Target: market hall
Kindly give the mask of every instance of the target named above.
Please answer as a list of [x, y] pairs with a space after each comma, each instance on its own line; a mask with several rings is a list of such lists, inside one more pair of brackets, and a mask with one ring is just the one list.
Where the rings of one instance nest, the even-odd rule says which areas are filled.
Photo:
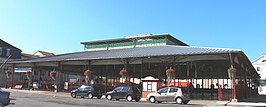
[[[17, 85], [21, 85], [25, 88], [30, 84], [36, 83], [40, 84], [39, 90], [53, 90], [53, 85], [57, 86], [56, 90], [61, 91], [68, 91], [84, 84], [101, 86], [102, 90], [105, 92], [121, 85], [135, 85], [141, 87], [142, 91], [142, 96], [145, 97], [148, 93], [156, 91], [162, 87], [167, 86], [187, 87], [191, 84], [193, 88], [192, 95], [194, 99], [218, 99], [219, 95], [224, 99], [237, 98], [243, 98], [256, 94], [256, 87], [259, 76], [258, 74], [245, 54], [240, 49], [215, 48], [191, 46], [177, 39], [169, 34], [141, 34], [143, 35], [130, 36], [122, 38], [85, 42], [81, 42], [84, 46], [84, 51], [71, 53], [61, 54], [53, 56], [19, 60], [15, 60], [11, 61], [7, 64], [13, 73], [10, 79], [7, 83], [13, 87]], [[23, 68], [28, 68], [31, 69], [24, 72], [19, 72], [15, 69], [20, 69]]]

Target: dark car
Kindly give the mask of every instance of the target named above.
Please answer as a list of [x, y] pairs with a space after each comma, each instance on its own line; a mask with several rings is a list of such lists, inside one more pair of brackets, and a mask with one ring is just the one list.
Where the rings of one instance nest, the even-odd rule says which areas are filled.
[[0, 107], [1, 107], [1, 104], [3, 106], [4, 105], [5, 106], [9, 104], [10, 102], [10, 93], [2, 90], [0, 89]]
[[71, 91], [71, 96], [74, 98], [78, 97], [76, 96], [81, 96], [81, 98], [87, 97], [91, 99], [94, 97], [98, 97], [96, 98], [101, 99], [102, 95], [102, 92], [100, 88], [95, 86], [83, 86], [85, 85], [82, 86], [77, 89]]
[[126, 99], [127, 101], [131, 101], [130, 102], [134, 100], [137, 102], [140, 101], [141, 97], [141, 92], [139, 88], [132, 86], [120, 86], [118, 87], [113, 90], [106, 93], [106, 97], [108, 100], [117, 99], [115, 100]]

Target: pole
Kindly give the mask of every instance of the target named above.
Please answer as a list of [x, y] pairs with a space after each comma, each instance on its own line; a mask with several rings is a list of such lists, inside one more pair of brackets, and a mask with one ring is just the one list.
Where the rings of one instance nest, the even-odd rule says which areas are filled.
[[[235, 78], [236, 74], [232, 74], [234, 75], [231, 80], [232, 80], [232, 99], [234, 99], [235, 101], [236, 97], [236, 89], [235, 84], [236, 86]], [[231, 52], [229, 52], [230, 61], [231, 65], [231, 68], [233, 68], [233, 62]]]
[[13, 76], [14, 78], [15, 68], [15, 64], [13, 64], [12, 67], [12, 79], [11, 88], [13, 88], [14, 82], [13, 84], [14, 79]]
[[235, 78], [233, 78], [233, 99], [236, 99], [236, 85]]
[[[86, 85], [90, 85], [88, 84], [93, 85], [95, 84], [91, 84], [91, 79], [93, 79], [93, 76], [92, 78], [87, 76], [90, 76], [88, 75], [87, 74], [85, 80], [86, 78]], [[88, 63], [87, 70], [90, 70], [91, 66], [91, 60], [89, 60]], [[91, 73], [90, 75], [92, 75]], [[94, 80], [93, 81], [94, 83]]]
[[130, 83], [129, 68], [129, 59], [126, 59], [126, 67], [125, 68], [127, 72], [126, 80], [125, 84], [126, 82], [126, 85], [129, 85]]
[[7, 62], [11, 57], [13, 55], [10, 55], [5, 61], [5, 62], [1, 64], [0, 68], [2, 71], [2, 68]]
[[176, 57], [173, 57], [173, 64], [172, 62], [174, 69], [174, 86], [176, 86], [176, 78], [177, 68], [175, 63], [176, 59]]

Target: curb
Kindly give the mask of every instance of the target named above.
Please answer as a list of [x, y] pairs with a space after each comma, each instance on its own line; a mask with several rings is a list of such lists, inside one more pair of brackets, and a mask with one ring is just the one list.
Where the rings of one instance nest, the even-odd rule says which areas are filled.
[[[266, 105], [266, 103], [262, 103], [258, 102], [257, 103], [253, 102], [238, 102], [222, 101], [205, 100], [192, 100], [191, 99], [190, 104], [194, 104], [210, 106], [263, 106], [265, 107]], [[57, 92], [57, 93], [49, 91], [45, 91], [31, 90], [26, 90], [10, 89], [4, 89], [4, 88], [1, 90], [12, 92], [17, 92], [32, 93], [44, 95], [55, 97], [60, 97], [71, 98], [70, 93], [64, 92]], [[147, 99], [145, 98], [141, 98], [140, 101], [147, 101]], [[101, 99], [105, 99], [105, 95], [103, 95]]]

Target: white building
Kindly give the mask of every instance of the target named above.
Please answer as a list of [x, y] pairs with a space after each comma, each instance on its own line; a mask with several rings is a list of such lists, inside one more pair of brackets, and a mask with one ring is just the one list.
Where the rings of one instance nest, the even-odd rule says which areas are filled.
[[259, 75], [260, 73], [261, 80], [266, 80], [266, 54], [265, 54], [261, 56], [252, 62], [252, 64], [258, 73]]
[[258, 93], [261, 95], [266, 95], [266, 54], [265, 54], [261, 56], [254, 61], [252, 63], [254, 67], [260, 76], [261, 78], [260, 84], [258, 88]]

